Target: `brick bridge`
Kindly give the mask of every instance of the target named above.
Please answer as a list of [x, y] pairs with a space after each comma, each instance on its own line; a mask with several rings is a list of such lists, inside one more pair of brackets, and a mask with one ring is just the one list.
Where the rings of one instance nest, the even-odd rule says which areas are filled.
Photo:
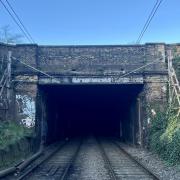
[[163, 104], [167, 102], [167, 82], [168, 76], [166, 58], [168, 51], [180, 46], [176, 45], [168, 45], [160, 43], [151, 43], [143, 45], [122, 45], [100, 46], [57, 46], [19, 45], [0, 45], [0, 52], [1, 64], [5, 66], [7, 58], [8, 51], [12, 51], [11, 62], [11, 77], [10, 86], [6, 87], [7, 101], [2, 101], [1, 104], [0, 116], [1, 120], [5, 119], [21, 121], [29, 126], [35, 126], [37, 137], [44, 143], [48, 144], [53, 142], [58, 139], [77, 135], [83, 135], [87, 133], [99, 133], [99, 135], [117, 136], [125, 140], [135, 144], [145, 145], [147, 141], [148, 128], [150, 124], [149, 109], [157, 105], [163, 109]]

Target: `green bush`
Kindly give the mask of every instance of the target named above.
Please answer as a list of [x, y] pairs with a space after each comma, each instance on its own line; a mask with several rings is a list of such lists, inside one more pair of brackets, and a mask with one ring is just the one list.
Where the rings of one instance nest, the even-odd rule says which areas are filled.
[[24, 126], [19, 124], [19, 123], [12, 121], [2, 121], [4, 122], [0, 122], [0, 149], [3, 149], [7, 147], [8, 145], [13, 144], [20, 140], [20, 139], [24, 137], [31, 136], [32, 134], [32, 129], [25, 128]]
[[176, 72], [176, 74], [178, 78], [179, 82], [180, 80], [180, 56], [176, 56], [173, 60], [172, 63], [173, 61], [173, 66]]
[[180, 164], [180, 117], [176, 115], [176, 113], [171, 111], [170, 107], [165, 110], [167, 111], [161, 112], [159, 110], [155, 117], [152, 118], [151, 126], [150, 131], [150, 148], [157, 153], [165, 160], [170, 164], [174, 165], [176, 164]]

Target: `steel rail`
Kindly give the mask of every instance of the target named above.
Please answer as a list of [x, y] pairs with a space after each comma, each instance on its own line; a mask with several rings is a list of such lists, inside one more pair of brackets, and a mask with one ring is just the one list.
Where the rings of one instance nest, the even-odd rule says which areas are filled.
[[73, 163], [74, 163], [79, 152], [82, 144], [83, 142], [83, 141], [82, 139], [74, 154], [70, 161], [66, 167], [63, 173], [60, 178], [60, 180], [65, 180], [67, 178], [68, 174], [69, 171]]
[[[41, 159], [43, 160], [41, 160], [37, 163], [34, 164], [34, 166], [33, 164], [31, 168], [26, 170], [25, 168], [25, 172], [17, 172], [19, 173], [19, 177], [16, 178], [16, 180], [21, 180], [28, 176], [30, 173], [36, 169], [43, 163], [49, 159], [56, 154], [59, 150], [65, 146], [68, 142], [65, 142], [63, 143], [56, 148], [50, 153], [46, 156]], [[19, 169], [18, 166], [17, 169]], [[23, 168], [24, 170], [24, 167]]]
[[112, 141], [112, 143], [116, 145], [121, 152], [122, 152], [130, 159], [143, 169], [146, 171], [144, 172], [146, 172], [155, 180], [160, 180], [160, 178], [154, 173], [143, 164], [139, 161], [136, 159], [129, 153], [123, 148], [115, 141]]
[[96, 138], [98, 145], [100, 149], [100, 151], [102, 155], [104, 161], [107, 166], [111, 180], [116, 180], [119, 178], [117, 178], [115, 173], [113, 169], [110, 161], [107, 154], [104, 149], [99, 139]]

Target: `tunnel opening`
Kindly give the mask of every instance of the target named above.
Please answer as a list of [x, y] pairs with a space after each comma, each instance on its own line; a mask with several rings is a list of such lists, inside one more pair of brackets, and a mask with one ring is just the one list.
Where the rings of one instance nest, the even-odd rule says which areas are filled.
[[121, 85], [117, 85], [44, 85], [38, 86], [43, 100], [41, 107], [42, 116], [41, 118], [43, 122], [42, 126], [45, 136], [45, 140], [47, 145], [59, 140], [78, 136], [87, 136], [93, 134], [97, 136], [105, 136], [112, 137], [112, 136], [120, 138], [122, 141], [126, 141], [134, 143], [136, 135], [138, 131], [138, 117], [137, 98], [140, 92], [142, 91], [143, 85], [138, 84], [132, 85], [133, 84]]

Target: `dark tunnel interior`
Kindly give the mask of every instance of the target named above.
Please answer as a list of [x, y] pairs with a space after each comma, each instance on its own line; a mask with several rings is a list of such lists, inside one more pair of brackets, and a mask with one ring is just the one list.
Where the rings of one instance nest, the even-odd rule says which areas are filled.
[[[49, 144], [56, 141], [67, 137], [70, 138], [76, 136], [86, 136], [92, 134], [99, 136], [114, 136], [131, 141], [132, 119], [130, 113], [132, 106], [136, 110], [135, 103], [137, 96], [142, 90], [142, 85], [56, 85], [52, 86], [48, 85], [39, 87], [41, 93], [43, 98], [43, 104], [45, 108], [44, 115], [44, 126], [46, 133], [46, 143]], [[135, 126], [135, 123], [132, 124]]]

